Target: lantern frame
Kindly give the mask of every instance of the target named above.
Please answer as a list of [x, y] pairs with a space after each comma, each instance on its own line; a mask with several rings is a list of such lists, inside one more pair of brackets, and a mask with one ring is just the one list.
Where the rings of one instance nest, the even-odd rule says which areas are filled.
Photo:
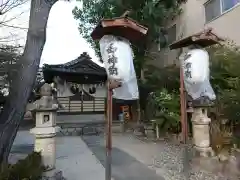
[[[142, 43], [144, 38], [146, 37], [148, 30], [148, 28], [142, 25], [141, 25], [136, 21], [128, 17], [127, 17], [130, 11], [126, 11], [121, 17], [119, 17], [111, 19], [102, 19], [95, 28], [91, 34], [92, 39], [95, 40], [99, 40], [105, 35], [112, 35], [120, 37], [125, 38], [131, 42], [132, 43], [137, 44], [140, 42]], [[112, 173], [111, 170], [112, 157], [111, 153], [112, 149], [112, 99], [113, 89], [114, 89], [121, 86], [121, 83], [115, 80], [110, 80], [110, 78], [107, 82], [107, 111], [105, 115], [106, 115], [107, 122], [106, 135], [107, 135], [106, 140], [106, 158], [105, 179], [107, 180], [111, 180]]]
[[[182, 51], [182, 48], [187, 47], [193, 45], [197, 45], [203, 48], [211, 46], [217, 44], [222, 44], [220, 43], [224, 41], [224, 39], [218, 36], [214, 33], [212, 28], [208, 28], [200, 32], [176, 41], [169, 45], [170, 50], [177, 49], [181, 49]], [[187, 143], [188, 135], [188, 126], [186, 116], [187, 118], [187, 112], [186, 108], [187, 104], [186, 95], [186, 91], [184, 87], [183, 72], [181, 68], [180, 69], [180, 94], [181, 114], [181, 125], [182, 131], [183, 143], [185, 144]]]

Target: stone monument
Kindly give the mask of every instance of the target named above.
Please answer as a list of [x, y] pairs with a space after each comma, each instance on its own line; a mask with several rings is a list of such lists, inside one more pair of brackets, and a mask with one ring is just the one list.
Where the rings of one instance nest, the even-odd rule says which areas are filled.
[[33, 112], [36, 114], [36, 127], [30, 130], [31, 133], [35, 135], [35, 140], [34, 151], [37, 152], [41, 152], [43, 164], [46, 168], [45, 176], [50, 178], [56, 176], [55, 168], [56, 160], [56, 134], [60, 129], [56, 124], [56, 115], [58, 107], [58, 105], [56, 104], [52, 95], [52, 89], [50, 85], [48, 84], [44, 84], [41, 88], [40, 93], [42, 98], [36, 101], [35, 101], [31, 110]]

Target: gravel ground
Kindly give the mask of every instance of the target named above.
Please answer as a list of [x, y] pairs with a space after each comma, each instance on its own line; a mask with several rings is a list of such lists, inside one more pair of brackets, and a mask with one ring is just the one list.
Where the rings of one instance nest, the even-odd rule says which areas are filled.
[[156, 145], [161, 148], [161, 153], [158, 154], [154, 159], [154, 167], [157, 169], [164, 169], [166, 173], [165, 172], [165, 176], [164, 176], [166, 180], [181, 180], [185, 179], [198, 180], [220, 180], [220, 178], [216, 176], [202, 170], [197, 170], [197, 168], [193, 168], [190, 163], [190, 159], [192, 158], [191, 153], [189, 150], [191, 148], [187, 147], [186, 148], [174, 145], [167, 142], [161, 142], [161, 144]]
[[119, 148], [134, 157], [141, 162], [145, 164], [150, 168], [155, 170], [157, 174], [159, 174], [165, 178], [165, 180], [224, 180], [228, 180], [228, 178], [214, 175], [198, 167], [193, 166], [185, 159], [192, 159], [192, 153], [188, 151], [186, 154], [185, 149], [192, 149], [190, 148], [184, 148], [183, 146], [177, 145], [164, 141], [160, 141], [156, 143], [152, 142], [144, 141], [140, 140], [135, 137], [131, 135], [114, 135], [113, 142], [114, 146]]

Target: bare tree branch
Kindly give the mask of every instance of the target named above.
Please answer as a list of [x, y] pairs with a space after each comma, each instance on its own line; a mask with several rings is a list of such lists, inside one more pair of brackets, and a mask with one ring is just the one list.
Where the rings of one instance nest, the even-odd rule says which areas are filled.
[[20, 27], [18, 26], [8, 25], [4, 23], [0, 24], [2, 26], [3, 26], [11, 28], [19, 29], [24, 30], [28, 30], [28, 28]]
[[0, 5], [0, 15], [4, 15], [5, 14], [11, 10], [17, 7], [26, 3], [28, 1], [26, 0], [6, 0], [5, 2]]
[[5, 43], [12, 42], [24, 39], [22, 38], [17, 38], [15, 39], [10, 39], [0, 40], [0, 43]]
[[16, 15], [15, 16], [8, 19], [6, 19], [7, 16], [3, 18], [2, 19], [0, 22], [0, 26], [1, 24], [5, 24], [13, 20], [17, 19], [22, 15], [28, 11], [24, 11]]
[[[22, 30], [26, 31], [29, 28], [20, 27], [19, 25], [15, 25], [14, 22], [19, 18], [25, 13], [28, 12], [28, 8], [27, 10], [23, 10], [22, 12], [14, 11], [13, 10], [19, 6], [21, 6], [27, 2], [29, 0], [0, 0], [0, 28], [5, 28], [4, 30], [8, 34], [1, 34], [0, 39], [0, 43], [5, 43], [12, 42], [23, 39], [21, 38], [16, 39], [16, 37], [18, 33], [15, 33], [12, 37], [12, 32]], [[11, 13], [10, 15], [10, 11], [12, 11], [15, 13]], [[6, 31], [5, 30], [6, 29]]]

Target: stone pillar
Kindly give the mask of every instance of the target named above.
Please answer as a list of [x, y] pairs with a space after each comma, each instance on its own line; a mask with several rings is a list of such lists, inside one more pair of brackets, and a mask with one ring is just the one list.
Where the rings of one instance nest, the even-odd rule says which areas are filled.
[[56, 155], [56, 134], [59, 130], [59, 127], [56, 126], [56, 115], [58, 107], [57, 103], [56, 105], [52, 96], [52, 89], [50, 85], [46, 84], [44, 84], [41, 89], [41, 99], [36, 101], [33, 105], [35, 106], [31, 109], [31, 110], [36, 113], [36, 127], [30, 130], [31, 133], [35, 135], [35, 144], [34, 151], [37, 152], [41, 152], [43, 164], [46, 167], [46, 171], [45, 175], [49, 177], [55, 176], [56, 171], [55, 173]]
[[193, 109], [192, 119], [193, 137], [193, 141], [195, 149], [198, 155], [206, 157], [212, 156], [213, 154], [212, 148], [210, 146], [210, 128], [209, 124], [211, 120], [207, 115], [207, 108], [198, 107]]

